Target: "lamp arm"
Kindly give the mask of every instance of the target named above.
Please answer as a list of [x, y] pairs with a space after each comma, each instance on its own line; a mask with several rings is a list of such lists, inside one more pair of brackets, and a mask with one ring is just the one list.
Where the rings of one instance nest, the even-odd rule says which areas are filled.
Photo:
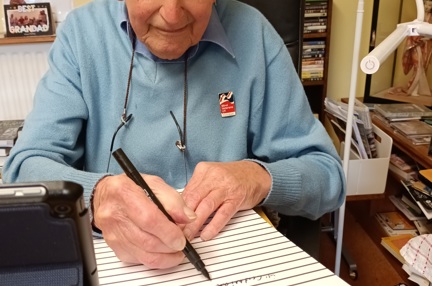
[[[415, 26], [413, 30], [411, 31], [410, 35], [418, 35], [430, 38], [432, 38], [432, 24], [426, 22], [422, 22]], [[414, 34], [415, 33], [417, 34]]]
[[385, 39], [365, 57], [361, 60], [360, 66], [362, 71], [367, 74], [372, 74], [377, 72], [381, 65], [388, 57], [391, 54], [395, 51], [403, 40], [408, 36], [419, 36], [432, 37], [432, 24], [425, 22], [424, 23], [425, 13], [423, 0], [416, 0], [417, 14], [417, 19], [411, 22], [402, 23], [397, 25], [396, 29]]
[[387, 58], [400, 44], [406, 37], [409, 33], [410, 27], [405, 24], [399, 24], [395, 30], [384, 40], [365, 57], [361, 60], [360, 66], [363, 72], [367, 74], [372, 74], [378, 71], [381, 65]]
[[423, 0], [416, 0], [417, 16], [416, 20], [421, 22], [424, 21], [425, 16], [424, 5]]

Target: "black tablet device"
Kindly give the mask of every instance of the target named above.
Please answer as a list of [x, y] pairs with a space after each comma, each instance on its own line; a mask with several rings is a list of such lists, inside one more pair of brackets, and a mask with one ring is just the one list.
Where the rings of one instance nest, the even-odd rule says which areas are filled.
[[79, 185], [71, 182], [61, 181], [47, 182], [0, 185], [0, 285], [99, 285], [98, 275], [88, 211], [83, 200], [83, 188]]

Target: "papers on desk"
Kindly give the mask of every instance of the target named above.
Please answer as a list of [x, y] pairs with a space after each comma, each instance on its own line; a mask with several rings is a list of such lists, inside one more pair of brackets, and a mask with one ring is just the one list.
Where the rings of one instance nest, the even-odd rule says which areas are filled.
[[203, 260], [213, 280], [209, 281], [185, 259], [178, 267], [162, 270], [152, 270], [142, 265], [136, 265], [120, 262], [112, 251], [101, 238], [94, 241], [100, 285], [170, 285], [282, 285], [349, 285], [294, 244], [288, 240], [252, 210], [239, 212], [230, 222], [217, 237], [212, 240], [203, 242], [197, 237], [191, 242]]

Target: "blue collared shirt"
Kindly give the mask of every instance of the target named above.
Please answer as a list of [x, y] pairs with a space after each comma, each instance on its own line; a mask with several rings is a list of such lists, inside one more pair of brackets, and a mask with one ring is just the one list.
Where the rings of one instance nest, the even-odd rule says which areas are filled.
[[[208, 42], [213, 43], [218, 45], [224, 49], [233, 57], [235, 57], [233, 50], [223, 27], [221, 23], [216, 10], [213, 5], [212, 12], [209, 23], [204, 33], [202, 38], [198, 44], [194, 46], [189, 49], [189, 58], [192, 58], [197, 52], [199, 48], [201, 42]], [[151, 53], [148, 49], [141, 41], [136, 41], [136, 52], [140, 53], [156, 62], [167, 62], [167, 60], [159, 58]], [[133, 38], [130, 24], [127, 11], [126, 5], [120, 20], [120, 25], [123, 30], [128, 34], [131, 39]], [[183, 61], [183, 56], [178, 59], [174, 60], [169, 60], [169, 62], [178, 61]]]

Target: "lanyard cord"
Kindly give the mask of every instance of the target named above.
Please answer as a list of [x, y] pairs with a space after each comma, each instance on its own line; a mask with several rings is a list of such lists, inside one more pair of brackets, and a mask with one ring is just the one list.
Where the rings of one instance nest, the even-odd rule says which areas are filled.
[[179, 134], [180, 140], [175, 141], [175, 144], [178, 148], [183, 154], [184, 167], [185, 171], [185, 186], [187, 183], [188, 174], [187, 170], [186, 149], [186, 136], [187, 114], [188, 92], [188, 52], [187, 50], [185, 54], [184, 74], [184, 78], [183, 101], [183, 133], [178, 122], [172, 111], [170, 111], [170, 113], [176, 125]]
[[128, 99], [129, 97], [129, 92], [131, 83], [133, 67], [135, 52], [135, 44], [136, 40], [135, 33], [133, 33], [132, 48], [132, 54], [130, 64], [129, 72], [128, 76], [127, 87], [124, 104], [123, 109], [123, 111], [120, 119], [121, 121], [119, 125], [114, 133], [111, 141], [110, 150], [110, 154], [108, 158], [107, 170], [105, 171], [108, 172], [109, 170], [110, 162], [114, 144], [117, 134], [122, 127], [132, 118], [132, 114], [128, 115], [129, 116], [126, 115]]
[[171, 110], [170, 113], [176, 125], [179, 134], [180, 140], [175, 141], [175, 145], [179, 148], [180, 151], [184, 152], [186, 149], [186, 132], [187, 112], [188, 92], [188, 52], [185, 53], [184, 75], [184, 79], [183, 100], [183, 132], [175, 116]]
[[129, 73], [128, 76], [127, 87], [124, 104], [123, 108], [123, 112], [121, 118], [121, 122], [124, 124], [126, 124], [129, 119], [131, 118], [132, 114], [131, 114], [128, 116], [126, 116], [127, 106], [129, 95], [130, 88], [132, 76], [133, 67], [135, 52], [136, 37], [134, 32], [133, 34], [132, 47], [132, 55], [130, 63]]
[[184, 74], [184, 85], [183, 96], [184, 94], [183, 103], [183, 133], [182, 144], [185, 149], [186, 147], [186, 131], [187, 117], [187, 113], [188, 93], [188, 52], [186, 52], [185, 55]]
[[[185, 172], [186, 184], [187, 182], [187, 177], [186, 150], [186, 137], [187, 115], [188, 91], [188, 51], [185, 52], [184, 59], [184, 77], [183, 100], [183, 133], [172, 111], [170, 113], [177, 127], [180, 139], [175, 142], [175, 144], [183, 154]], [[117, 128], [113, 135], [110, 147], [110, 155], [108, 159], [107, 172], [108, 172], [110, 163], [111, 155], [113, 148], [116, 136], [119, 130], [132, 118], [132, 114], [127, 115], [127, 107], [129, 96], [130, 87], [132, 78], [134, 58], [135, 54], [136, 38], [135, 33], [133, 33], [132, 46], [132, 54], [130, 64], [128, 77], [127, 86], [122, 114], [120, 120], [121, 120], [120, 124]]]

